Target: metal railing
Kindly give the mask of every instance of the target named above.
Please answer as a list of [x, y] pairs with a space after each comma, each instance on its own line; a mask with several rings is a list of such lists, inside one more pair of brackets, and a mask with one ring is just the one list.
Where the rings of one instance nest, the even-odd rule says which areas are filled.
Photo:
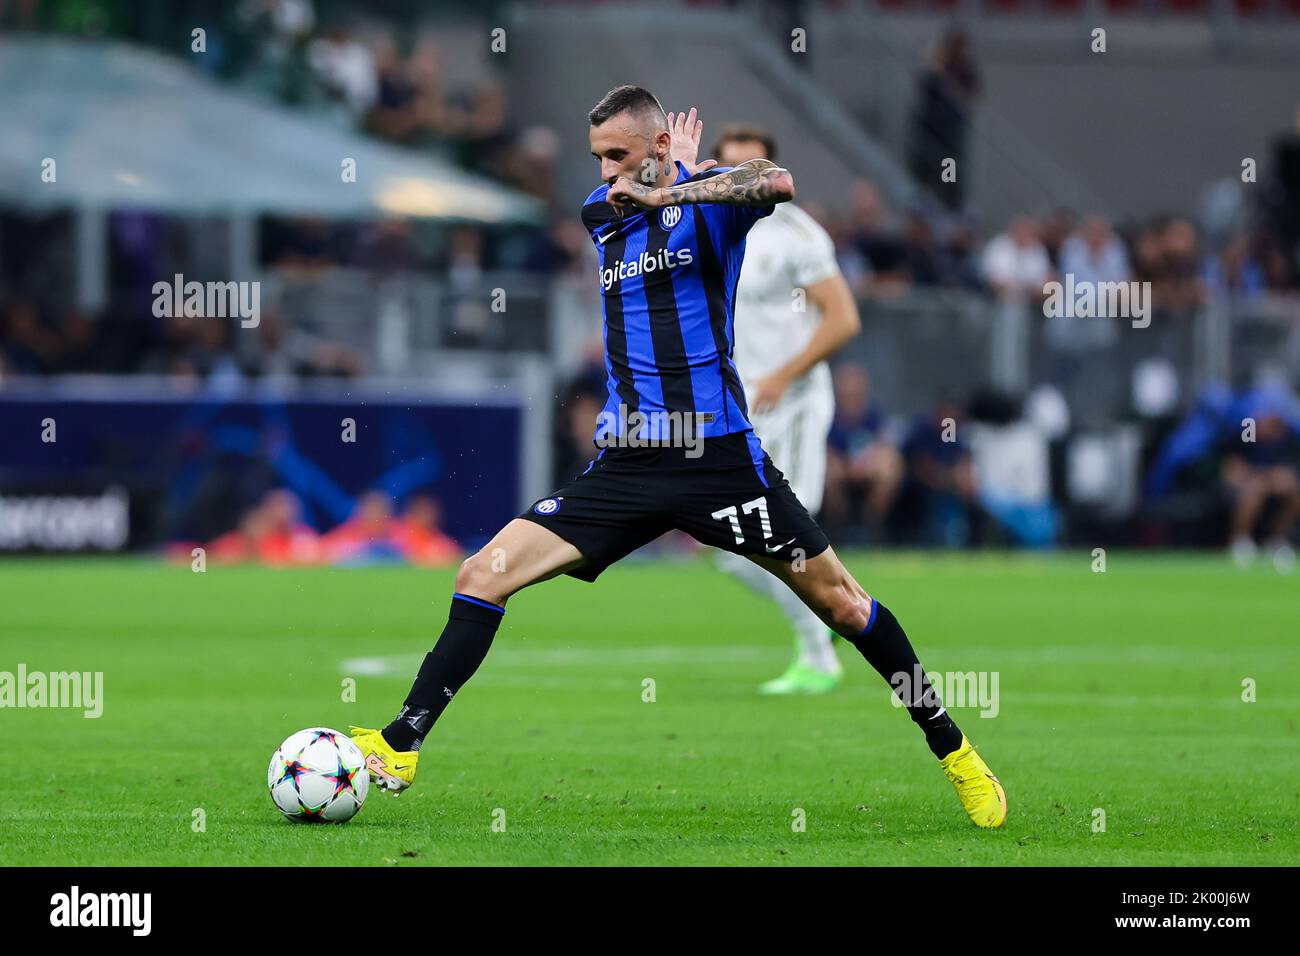
[[897, 299], [860, 301], [864, 332], [842, 350], [837, 360], [859, 361], [873, 375], [875, 395], [892, 412], [912, 414], [932, 406], [943, 397], [963, 401], [982, 388], [992, 387], [1016, 394], [1045, 383], [1059, 389], [1077, 423], [1096, 424], [1126, 416], [1132, 411], [1134, 374], [1143, 363], [1159, 362], [1174, 373], [1181, 405], [1206, 384], [1242, 385], [1266, 380], [1293, 386], [1300, 381], [1300, 298], [1263, 298], [1249, 302], [1213, 301], [1201, 309], [1184, 313], [1155, 310], [1147, 328], [1136, 328], [1128, 319], [1078, 318], [1056, 326], [1035, 303], [1006, 304], [972, 293], [913, 289]]
[[384, 275], [364, 270], [335, 269], [325, 273], [307, 276], [284, 270], [272, 271], [263, 277], [263, 297], [291, 328], [350, 346], [366, 357], [368, 366], [381, 375], [403, 375], [418, 366], [421, 355], [464, 350], [543, 354], [549, 349], [550, 280], [537, 274], [513, 272], [484, 272], [464, 277], [451, 274], [436, 276], [409, 272]]

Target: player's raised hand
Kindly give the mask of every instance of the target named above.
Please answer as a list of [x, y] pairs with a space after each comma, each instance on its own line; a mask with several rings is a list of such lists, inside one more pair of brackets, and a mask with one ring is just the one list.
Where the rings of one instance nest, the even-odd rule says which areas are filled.
[[609, 188], [606, 199], [615, 209], [622, 216], [637, 208], [652, 209], [666, 205], [662, 189], [652, 188], [624, 177], [619, 177]]
[[667, 113], [668, 126], [671, 137], [670, 151], [672, 159], [683, 164], [690, 176], [716, 166], [716, 160], [707, 160], [697, 165], [696, 163], [704, 124], [697, 117], [697, 109], [693, 106], [688, 113]]

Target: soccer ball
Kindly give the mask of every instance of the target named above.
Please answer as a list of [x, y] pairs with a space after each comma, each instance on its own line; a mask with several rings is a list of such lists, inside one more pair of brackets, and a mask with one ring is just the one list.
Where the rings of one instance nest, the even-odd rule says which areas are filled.
[[273, 754], [268, 770], [268, 785], [271, 797], [277, 808], [289, 819], [300, 822], [343, 823], [350, 819], [360, 810], [368, 794], [369, 776], [361, 751], [347, 736], [329, 728], [317, 727], [299, 731], [288, 737]]

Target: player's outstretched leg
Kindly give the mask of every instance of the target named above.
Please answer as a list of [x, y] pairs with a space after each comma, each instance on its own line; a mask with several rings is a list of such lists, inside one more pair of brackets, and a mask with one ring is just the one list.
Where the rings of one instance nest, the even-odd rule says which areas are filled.
[[873, 668], [891, 685], [914, 723], [923, 731], [927, 742], [953, 786], [972, 821], [980, 827], [1001, 827], [1008, 810], [1002, 785], [949, 716], [920, 663], [901, 625], [889, 610], [866, 593], [830, 548], [806, 562], [802, 571], [795, 572], [791, 565], [758, 555], [750, 559], [784, 581], [830, 628], [854, 645]]
[[373, 783], [398, 793], [414, 781], [422, 741], [455, 694], [468, 681], [485, 658], [504, 613], [505, 602], [514, 592], [582, 565], [583, 559], [577, 549], [554, 533], [534, 523], [515, 518], [492, 541], [462, 564], [457, 575], [448, 621], [435, 645], [425, 658], [407, 698], [395, 719], [381, 730], [351, 727], [353, 740], [363, 752]]

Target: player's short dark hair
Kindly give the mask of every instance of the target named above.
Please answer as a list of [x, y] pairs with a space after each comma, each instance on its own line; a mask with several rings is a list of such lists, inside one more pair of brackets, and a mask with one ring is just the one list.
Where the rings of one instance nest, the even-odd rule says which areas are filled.
[[618, 114], [629, 112], [636, 114], [651, 114], [660, 124], [662, 128], [667, 129], [667, 116], [660, 102], [650, 91], [636, 86], [624, 85], [615, 88], [606, 93], [589, 114], [589, 122], [591, 126], [599, 126]]
[[773, 136], [765, 129], [756, 125], [736, 123], [723, 126], [719, 133], [713, 149], [713, 158], [718, 159], [724, 147], [729, 144], [736, 142], [759, 142], [764, 148], [767, 160], [775, 161], [777, 151], [776, 142]]

